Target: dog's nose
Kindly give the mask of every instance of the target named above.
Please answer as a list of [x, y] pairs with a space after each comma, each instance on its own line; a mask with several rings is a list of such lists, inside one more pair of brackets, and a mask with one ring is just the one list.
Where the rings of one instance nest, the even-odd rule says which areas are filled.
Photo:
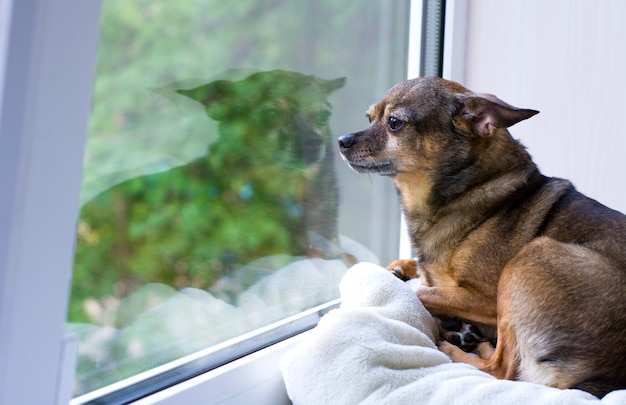
[[355, 137], [351, 134], [347, 134], [349, 135], [344, 135], [338, 138], [338, 140], [340, 148], [347, 149], [354, 145], [355, 141]]

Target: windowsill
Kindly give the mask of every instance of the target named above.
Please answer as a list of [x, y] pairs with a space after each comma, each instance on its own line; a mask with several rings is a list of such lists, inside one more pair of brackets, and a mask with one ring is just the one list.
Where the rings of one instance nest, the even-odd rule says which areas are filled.
[[70, 404], [75, 405], [95, 403], [183, 404], [206, 403], [224, 403], [239, 402], [250, 394], [256, 404], [261, 397], [261, 403], [276, 404], [278, 399], [288, 402], [279, 366], [279, 361], [282, 355], [302, 338], [307, 331], [314, 327], [326, 313], [339, 306], [340, 300], [336, 299], [257, 330], [155, 368], [73, 399]]
[[157, 404], [162, 405], [189, 404], [240, 404], [244, 403], [267, 404], [287, 404], [291, 403], [287, 395], [279, 364], [280, 359], [286, 352], [300, 341], [308, 332], [304, 332], [293, 337], [270, 346], [220, 367], [139, 400], [133, 403], [137, 405]]

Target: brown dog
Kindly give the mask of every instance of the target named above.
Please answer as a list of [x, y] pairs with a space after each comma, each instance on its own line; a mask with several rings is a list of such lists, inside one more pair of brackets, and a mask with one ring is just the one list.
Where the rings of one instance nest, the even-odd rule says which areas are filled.
[[398, 190], [417, 259], [394, 262], [388, 267], [404, 277], [422, 277], [422, 285], [416, 293], [430, 312], [460, 318], [476, 325], [489, 337], [498, 339], [495, 349], [487, 343], [480, 344], [477, 359], [444, 341], [439, 347], [454, 360], [469, 363], [497, 377], [534, 382], [562, 388], [579, 388], [600, 396], [612, 390], [626, 387], [626, 217], [577, 192], [569, 181], [542, 176], [522, 145], [512, 137], [506, 128], [537, 113], [533, 110], [516, 108], [491, 95], [473, 93], [459, 84], [434, 77], [426, 77], [403, 82], [393, 87], [380, 102], [370, 107], [368, 115], [371, 124], [368, 129], [339, 137], [341, 155], [353, 169], [361, 173], [375, 173], [391, 177]]

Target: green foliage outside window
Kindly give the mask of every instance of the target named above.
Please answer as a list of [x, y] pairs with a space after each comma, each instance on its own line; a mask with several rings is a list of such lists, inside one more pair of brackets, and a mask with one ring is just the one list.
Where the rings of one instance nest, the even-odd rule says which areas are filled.
[[[284, 268], [301, 256], [338, 260], [346, 265], [361, 259], [339, 250], [337, 234], [347, 235], [360, 242], [368, 223], [361, 216], [372, 204], [363, 194], [345, 192], [335, 178], [349, 169], [334, 163], [338, 159], [334, 144], [337, 134], [362, 126], [368, 102], [376, 99], [393, 83], [405, 77], [407, 3], [376, 0], [260, 0], [189, 0], [171, 1], [137, 0], [106, 0], [103, 8], [99, 54], [87, 145], [74, 271], [67, 327], [81, 335], [77, 393], [83, 393], [220, 341], [203, 336], [191, 345], [174, 350], [179, 343], [145, 329], [137, 333], [128, 329], [135, 321], [150, 319], [150, 310], [190, 287], [209, 292], [215, 315], [213, 329], [228, 331], [218, 339], [239, 334], [259, 325], [236, 324], [227, 304], [236, 304], [236, 295], [274, 270]], [[237, 82], [253, 74], [281, 69], [337, 83], [326, 93], [332, 118], [324, 124], [328, 141], [322, 161], [300, 165], [287, 163], [259, 138], [246, 140], [228, 139], [228, 131], [201, 102], [178, 92], [226, 79]], [[321, 238], [304, 252], [299, 231], [305, 229]], [[353, 176], [347, 186], [367, 190], [372, 181], [365, 176]], [[244, 177], [223, 168], [254, 166]], [[334, 283], [319, 299], [328, 300], [337, 295]], [[336, 212], [340, 199], [349, 208], [337, 219]], [[315, 192], [303, 193], [303, 185], [311, 184]], [[254, 161], [266, 153], [264, 165]], [[183, 297], [199, 297], [191, 289]], [[258, 122], [272, 121], [267, 115]], [[263, 89], [250, 87], [248, 93]]]

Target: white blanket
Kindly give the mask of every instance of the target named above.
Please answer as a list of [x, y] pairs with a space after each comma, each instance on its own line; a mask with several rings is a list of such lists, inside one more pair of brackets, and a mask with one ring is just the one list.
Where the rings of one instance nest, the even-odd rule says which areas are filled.
[[326, 315], [315, 329], [308, 333], [298, 345], [282, 358], [281, 367], [289, 396], [295, 404], [460, 404], [464, 405], [507, 404], [598, 404], [609, 405], [626, 404], [626, 390], [614, 391], [600, 400], [588, 393], [577, 390], [562, 390], [529, 383], [498, 380], [466, 364], [451, 363], [450, 359], [435, 347], [436, 325], [410, 287], [379, 266], [367, 263], [361, 263], [351, 268], [342, 279], [340, 286], [342, 306]]

